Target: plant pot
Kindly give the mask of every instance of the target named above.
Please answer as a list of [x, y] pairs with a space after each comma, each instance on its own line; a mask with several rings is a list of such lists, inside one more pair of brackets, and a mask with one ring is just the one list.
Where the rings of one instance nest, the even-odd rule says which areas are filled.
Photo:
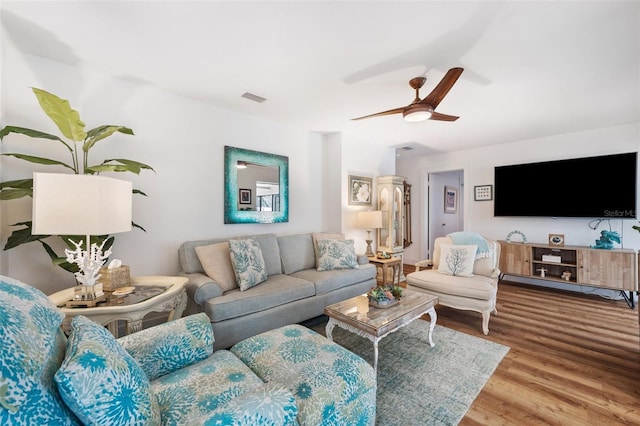
[[369, 300], [369, 305], [378, 308], [388, 308], [397, 304], [399, 300], [393, 299], [395, 300], [391, 300], [381, 301], [379, 302], [375, 300]]

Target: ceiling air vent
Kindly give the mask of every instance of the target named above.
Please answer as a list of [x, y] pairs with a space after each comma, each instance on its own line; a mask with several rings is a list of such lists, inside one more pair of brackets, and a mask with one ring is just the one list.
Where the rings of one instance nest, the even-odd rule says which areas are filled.
[[266, 98], [247, 92], [245, 92], [241, 97], [260, 103], [266, 101]]

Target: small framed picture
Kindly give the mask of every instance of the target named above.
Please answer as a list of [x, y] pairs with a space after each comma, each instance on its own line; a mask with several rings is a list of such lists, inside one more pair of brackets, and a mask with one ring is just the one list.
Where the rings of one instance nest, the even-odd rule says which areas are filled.
[[239, 189], [239, 204], [251, 204], [251, 189]]
[[444, 213], [456, 213], [457, 209], [457, 195], [458, 189], [454, 187], [445, 186], [444, 193]]
[[359, 205], [372, 206], [372, 186], [373, 180], [372, 178], [350, 175], [348, 183], [349, 187], [349, 194], [348, 205]]
[[488, 201], [493, 199], [493, 185], [480, 185], [478, 186], [474, 186], [474, 201]]
[[562, 234], [549, 234], [548, 237], [548, 244], [554, 246], [564, 246], [564, 235]]

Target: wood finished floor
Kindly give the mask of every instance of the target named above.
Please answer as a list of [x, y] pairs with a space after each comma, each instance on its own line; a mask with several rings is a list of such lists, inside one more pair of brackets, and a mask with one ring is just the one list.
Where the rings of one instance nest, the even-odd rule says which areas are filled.
[[[461, 426], [488, 425], [640, 425], [640, 333], [638, 321], [638, 308], [630, 309], [625, 301], [613, 301], [594, 296], [502, 281], [499, 286], [497, 302], [498, 315], [491, 317], [488, 337], [481, 333], [481, 317], [479, 313], [456, 310], [442, 306], [437, 307], [438, 324], [509, 346], [510, 350], [483, 389], [461, 422]], [[404, 273], [410, 273], [413, 267], [407, 266]]]

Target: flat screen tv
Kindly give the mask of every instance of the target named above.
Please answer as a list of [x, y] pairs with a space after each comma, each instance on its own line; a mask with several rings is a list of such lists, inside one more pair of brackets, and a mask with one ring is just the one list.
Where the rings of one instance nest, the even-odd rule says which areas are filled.
[[494, 216], [598, 218], [636, 218], [637, 192], [637, 152], [620, 154], [494, 167]]

